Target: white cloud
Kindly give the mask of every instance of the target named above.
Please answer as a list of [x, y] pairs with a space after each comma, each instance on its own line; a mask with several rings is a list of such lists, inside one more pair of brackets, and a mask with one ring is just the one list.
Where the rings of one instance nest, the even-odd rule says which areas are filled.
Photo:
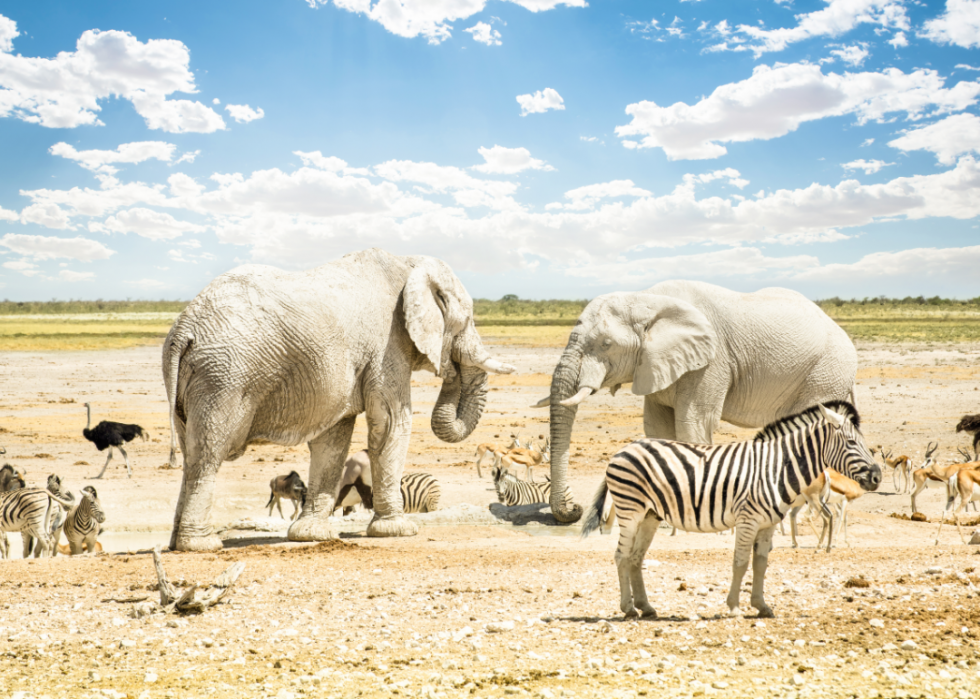
[[94, 172], [112, 175], [117, 173], [118, 169], [110, 164], [115, 163], [126, 163], [135, 164], [152, 159], [170, 162], [176, 149], [175, 145], [160, 141], [143, 141], [122, 144], [114, 150], [91, 150], [79, 151], [69, 144], [62, 142], [57, 143], [50, 147], [49, 152], [57, 156], [77, 161], [82, 167]]
[[533, 158], [527, 148], [508, 148], [494, 144], [492, 148], [479, 147], [478, 151], [484, 158], [485, 164], [474, 166], [473, 169], [490, 174], [515, 174], [530, 169], [549, 171], [555, 169], [541, 160]]
[[191, 177], [183, 173], [175, 173], [168, 178], [169, 189], [174, 197], [193, 197], [203, 192], [206, 188], [198, 183]]
[[264, 117], [264, 111], [261, 107], [254, 110], [248, 105], [239, 105], [229, 104], [224, 107], [234, 119], [239, 123], [247, 123]]
[[7, 221], [15, 221], [20, 219], [20, 214], [14, 211], [4, 209], [1, 205], [0, 207], [0, 221], [6, 220]]
[[320, 151], [307, 152], [299, 151], [293, 151], [293, 154], [299, 156], [305, 166], [312, 167], [333, 172], [337, 172], [345, 170], [348, 166], [347, 162], [339, 158], [333, 156], [327, 157], [323, 156]]
[[[438, 44], [451, 37], [453, 21], [471, 17], [484, 9], [487, 0], [334, 0], [334, 4], [341, 9], [364, 15], [370, 19], [379, 23], [389, 32], [405, 38], [425, 37], [430, 44]], [[571, 7], [587, 7], [587, 0], [509, 0], [532, 12], [552, 10], [559, 5]], [[305, 0], [311, 8], [327, 5], [330, 0]]]
[[13, 48], [13, 40], [20, 34], [14, 21], [0, 14], [0, 52], [10, 52]]
[[424, 192], [445, 193], [451, 191], [457, 204], [466, 207], [488, 206], [495, 209], [512, 209], [520, 207], [511, 197], [518, 187], [515, 183], [495, 180], [486, 180], [475, 178], [460, 168], [449, 166], [440, 166], [434, 163], [422, 163], [410, 161], [388, 161], [372, 168], [377, 175], [392, 182], [416, 182], [424, 186], [419, 189]]
[[174, 161], [174, 165], [179, 164], [185, 162], [189, 163], [193, 163], [197, 156], [202, 152], [199, 150], [195, 150], [193, 151], [188, 151], [181, 155], [178, 159]]
[[[851, 66], [861, 66], [870, 54], [866, 47], [855, 45], [832, 50], [829, 53], [839, 59], [844, 63]], [[832, 62], [833, 59], [826, 59], [820, 63], [826, 62]]]
[[60, 280], [68, 282], [91, 281], [96, 275], [92, 272], [80, 272], [64, 269], [59, 271], [58, 276]]
[[178, 220], [169, 214], [139, 207], [125, 210], [107, 218], [104, 222], [93, 222], [89, 227], [92, 232], [113, 233], [126, 233], [133, 232], [145, 238], [152, 240], [169, 240], [180, 236], [186, 232], [200, 232], [206, 230], [206, 227]]
[[32, 223], [54, 229], [72, 229], [69, 213], [64, 210], [56, 202], [39, 202], [28, 206], [23, 209], [20, 217], [22, 223]]
[[30, 262], [26, 259], [22, 258], [23, 259], [6, 262], [2, 265], [4, 268], [19, 272], [26, 276], [31, 277], [39, 275], [40, 271], [36, 264]]
[[650, 285], [659, 281], [676, 278], [679, 270], [683, 270], [683, 278], [714, 279], [722, 277], [784, 276], [819, 266], [818, 258], [808, 255], [780, 257], [767, 257], [756, 247], [737, 247], [723, 250], [685, 255], [665, 256], [592, 265], [575, 266], [568, 270], [568, 275], [591, 279], [607, 285], [613, 279], [617, 285], [634, 287]]
[[718, 158], [728, 151], [721, 143], [771, 139], [795, 130], [803, 122], [854, 113], [859, 124], [884, 120], [886, 114], [903, 111], [909, 120], [961, 110], [975, 103], [980, 92], [980, 83], [962, 81], [948, 89], [936, 71], [920, 69], [908, 74], [894, 68], [878, 73], [823, 73], [818, 65], [797, 63], [773, 67], [758, 66], [749, 79], [723, 85], [694, 105], [679, 102], [664, 108], [649, 100], [628, 105], [625, 112], [633, 117], [631, 124], [615, 127], [619, 137], [640, 136], [642, 141], [624, 140], [624, 146], [632, 148], [662, 147], [670, 160]]
[[190, 52], [182, 42], [168, 39], [154, 39], [143, 43], [127, 32], [88, 30], [78, 39], [75, 52], [62, 51], [53, 59], [29, 57], [0, 52], [0, 89], [0, 117], [12, 116], [50, 128], [71, 128], [83, 125], [103, 125], [97, 115], [100, 110], [99, 101], [115, 96], [130, 100], [149, 128], [179, 133], [190, 132], [210, 132], [225, 128], [220, 115], [198, 102], [165, 99], [173, 92], [193, 93], [197, 91], [189, 66]]
[[502, 45], [501, 35], [498, 31], [493, 29], [489, 24], [483, 22], [479, 22], [475, 25], [463, 31], [470, 33], [475, 41], [489, 46]]
[[547, 208], [563, 208], [571, 210], [577, 210], [592, 209], [598, 201], [611, 198], [632, 197], [645, 197], [652, 196], [651, 192], [635, 186], [632, 181], [627, 179], [594, 184], [581, 187], [565, 192], [564, 197], [570, 201], [566, 204], [549, 204]]
[[517, 95], [516, 100], [521, 107], [521, 116], [525, 116], [532, 113], [543, 113], [550, 109], [559, 110], [565, 110], [563, 99], [557, 91], [552, 88], [546, 88], [531, 94]]
[[[139, 288], [149, 290], [153, 290], [167, 288], [169, 285], [162, 281], [155, 279], [147, 279], [145, 278], [140, 280], [126, 281], [125, 284]], [[170, 268], [160, 268], [165, 271]]]
[[907, 47], [909, 43], [904, 33], [905, 32], [898, 31], [887, 43], [891, 44], [896, 50], [899, 48]]
[[861, 24], [872, 24], [884, 28], [909, 30], [909, 23], [902, 0], [825, 0], [827, 7], [814, 12], [796, 15], [797, 26], [788, 28], [767, 29], [757, 26], [740, 24], [737, 31], [751, 42], [748, 46], [757, 58], [767, 52], [781, 51], [791, 44], [817, 37], [839, 37]]
[[842, 167], [847, 170], [862, 170], [868, 175], [876, 173], [884, 167], [894, 165], [894, 163], [889, 163], [875, 159], [869, 160], [859, 159], [842, 164]]
[[0, 240], [0, 245], [7, 248], [16, 253], [38, 260], [43, 260], [61, 258], [72, 259], [84, 262], [109, 258], [115, 252], [96, 241], [80, 237], [70, 238], [17, 234], [6, 234]]
[[952, 165], [958, 156], [971, 152], [980, 152], [980, 117], [967, 113], [949, 116], [938, 122], [907, 132], [902, 136], [889, 142], [888, 145], [903, 151], [926, 150], [934, 153], [941, 164]]
[[980, 71], [980, 67], [975, 67], [968, 64], [956, 64], [955, 69], [961, 69], [973, 71]]
[[980, 0], [947, 0], [945, 13], [926, 22], [920, 36], [942, 44], [952, 44], [965, 48], [974, 48], [980, 45]]
[[866, 147], [871, 145], [875, 142], [875, 138], [866, 138], [860, 145], [860, 147]]
[[980, 245], [960, 248], [917, 248], [894, 252], [878, 252], [867, 255], [856, 262], [827, 264], [795, 275], [795, 279], [847, 282], [857, 278], [921, 279], [926, 278], [946, 279], [958, 277], [969, 279], [974, 277], [980, 263]]

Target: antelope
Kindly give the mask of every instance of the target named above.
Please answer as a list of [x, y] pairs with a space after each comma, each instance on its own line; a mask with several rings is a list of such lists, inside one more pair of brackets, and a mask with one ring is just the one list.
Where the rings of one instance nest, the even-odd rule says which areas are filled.
[[946, 486], [950, 478], [953, 474], [965, 469], [973, 469], [979, 467], [980, 463], [967, 460], [963, 462], [950, 464], [945, 466], [937, 466], [931, 456], [939, 445], [927, 450], [926, 461], [923, 468], [917, 469], [912, 473], [912, 479], [915, 487], [911, 495], [911, 505], [913, 514], [918, 512], [916, 504], [916, 496], [927, 487], [939, 487]]
[[[886, 453], [879, 444], [877, 451], [881, 454], [883, 461], [888, 467], [892, 468], [893, 484], [896, 493], [908, 492], [910, 488], [910, 475], [913, 469], [913, 464], [911, 458], [906, 455], [892, 456], [893, 452], [890, 450]], [[927, 452], [926, 458], [927, 460], [932, 452]], [[899, 487], [899, 480], [902, 484], [902, 488]]]
[[963, 468], [951, 474], [947, 484], [947, 501], [937, 534], [935, 545], [939, 545], [939, 535], [950, 508], [958, 496], [961, 502], [953, 514], [962, 543], [966, 543], [966, 539], [963, 534], [960, 523], [960, 515], [966, 507], [968, 503], [980, 501], [980, 469], [980, 461], [973, 461], [961, 465], [969, 468]]
[[493, 455], [500, 453], [506, 453], [506, 450], [502, 449], [493, 443], [482, 443], [477, 446], [477, 449], [475, 455], [477, 457], [476, 466], [478, 477], [482, 479], [482, 473], [480, 467], [482, 460], [488, 452]]
[[[529, 482], [533, 482], [533, 467], [541, 464], [550, 462], [550, 439], [545, 445], [544, 450], [536, 449], [529, 439], [527, 443], [529, 447], [512, 446], [500, 459], [508, 469], [515, 464], [523, 465], [526, 471], [526, 475]], [[514, 444], [520, 444], [519, 437], [514, 437]], [[498, 465], [497, 460], [494, 465]]]
[[[829, 491], [823, 500], [824, 506], [828, 503], [838, 506], [839, 512], [836, 528], [836, 534], [839, 535], [842, 527], [845, 544], [849, 546], [847, 539], [847, 522], [846, 511], [848, 503], [863, 495], [866, 491], [854, 480], [832, 469], [827, 469], [823, 475], [827, 477], [829, 484]], [[824, 531], [822, 531], [818, 542], [818, 549], [823, 539]], [[830, 538], [828, 534], [828, 552], [831, 547]], [[829, 523], [833, 528], [833, 519]]]

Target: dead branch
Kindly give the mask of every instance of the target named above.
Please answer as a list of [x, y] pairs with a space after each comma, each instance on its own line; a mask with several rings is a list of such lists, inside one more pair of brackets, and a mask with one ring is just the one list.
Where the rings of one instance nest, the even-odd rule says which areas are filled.
[[160, 606], [165, 613], [175, 612], [183, 614], [203, 612], [207, 608], [216, 604], [228, 594], [245, 568], [245, 562], [236, 562], [219, 575], [210, 586], [193, 585], [181, 593], [166, 577], [159, 546], [153, 550], [153, 557], [159, 584], [160, 598]]

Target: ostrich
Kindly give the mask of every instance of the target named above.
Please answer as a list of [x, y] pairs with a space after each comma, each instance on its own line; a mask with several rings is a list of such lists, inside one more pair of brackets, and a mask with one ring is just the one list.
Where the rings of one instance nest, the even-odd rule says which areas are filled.
[[973, 444], [974, 455], [976, 456], [978, 443], [980, 440], [980, 414], [964, 415], [956, 427], [956, 432], [965, 431], [974, 435]]
[[122, 454], [125, 460], [128, 477], [132, 477], [128, 456], [122, 445], [133, 440], [138, 436], [144, 440], [148, 439], [148, 435], [144, 429], [138, 425], [105, 421], [101, 421], [95, 428], [91, 430], [91, 406], [87, 401], [84, 405], [87, 410], [87, 425], [83, 432], [83, 436], [94, 444], [100, 452], [108, 447], [108, 456], [102, 471], [93, 478], [98, 479], [102, 477], [112, 458], [113, 447], [117, 448]]

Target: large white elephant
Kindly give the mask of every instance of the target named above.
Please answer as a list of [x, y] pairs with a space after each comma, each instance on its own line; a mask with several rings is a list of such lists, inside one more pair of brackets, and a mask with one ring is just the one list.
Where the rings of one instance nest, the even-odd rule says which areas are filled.
[[583, 311], [553, 374], [550, 396], [538, 405], [551, 405], [551, 511], [560, 522], [574, 522], [581, 516], [581, 507], [571, 501], [567, 488], [570, 437], [579, 402], [602, 388], [610, 388], [613, 394], [624, 384], [631, 383], [633, 393], [645, 396], [643, 421], [645, 436], [709, 444], [720, 419], [742, 427], [759, 427], [827, 400], [852, 400], [857, 362], [856, 350], [846, 333], [816, 305], [792, 289], [768, 288], [752, 293], [738, 293], [710, 284], [691, 281], [666, 281], [642, 292], [612, 293], [595, 298]]
[[514, 368], [489, 357], [474, 326], [472, 300], [447, 264], [430, 257], [397, 257], [377, 249], [354, 253], [315, 269], [293, 273], [262, 265], [243, 265], [214, 279], [180, 314], [163, 345], [163, 369], [172, 421], [171, 466], [175, 466], [175, 439], [179, 439], [184, 459], [183, 481], [176, 508], [170, 547], [181, 550], [214, 550], [223, 546], [210, 525], [216, 473], [222, 462], [240, 457], [250, 443], [261, 439], [289, 446], [307, 442], [310, 450], [309, 493], [301, 514], [288, 530], [290, 540], [325, 540], [333, 535], [328, 523], [358, 413], [366, 414], [376, 513], [367, 531], [372, 536], [401, 536], [417, 534], [417, 527], [403, 516], [400, 486], [412, 425], [410, 381], [412, 370], [429, 369], [444, 379], [432, 416], [432, 431], [442, 440], [454, 443], [466, 438], [478, 423], [486, 400], [488, 371], [511, 373]]

